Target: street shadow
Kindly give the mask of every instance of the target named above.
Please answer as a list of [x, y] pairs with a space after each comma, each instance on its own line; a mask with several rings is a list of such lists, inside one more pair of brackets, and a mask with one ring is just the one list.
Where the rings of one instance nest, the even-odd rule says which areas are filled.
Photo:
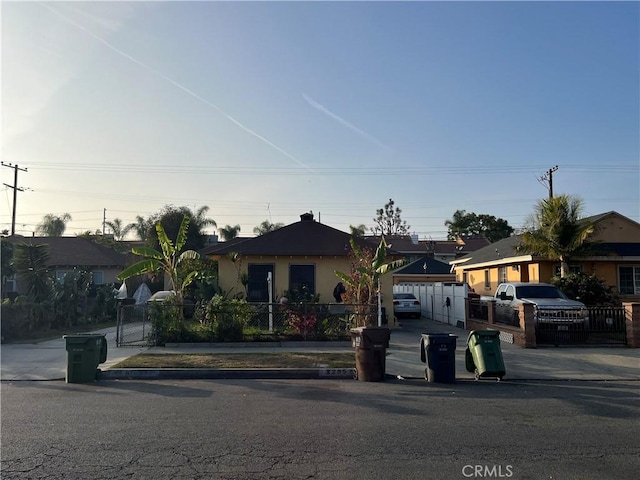
[[[75, 384], [57, 380], [55, 381], [26, 381], [4, 382], [20, 388], [33, 388], [62, 391], [70, 393], [81, 393], [107, 395], [119, 395], [125, 392], [134, 392], [161, 396], [171, 398], [203, 398], [210, 397], [215, 393], [210, 389], [202, 389], [186, 385], [183, 380], [179, 380], [175, 381], [167, 380], [160, 381], [156, 380], [142, 381], [130, 380], [102, 380], [91, 383]], [[167, 382], [173, 382], [169, 386]]]

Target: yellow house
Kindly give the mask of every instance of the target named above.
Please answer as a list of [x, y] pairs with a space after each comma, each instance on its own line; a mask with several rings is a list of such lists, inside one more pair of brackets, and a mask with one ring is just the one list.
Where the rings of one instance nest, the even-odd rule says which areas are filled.
[[[288, 292], [299, 290], [304, 287], [310, 294], [318, 294], [320, 303], [334, 303], [333, 291], [340, 280], [334, 272], [339, 271], [347, 274], [351, 271], [350, 242], [351, 235], [315, 221], [312, 213], [304, 213], [299, 221], [260, 236], [251, 238], [238, 238], [205, 248], [201, 253], [218, 262], [219, 285], [222, 290], [231, 294], [242, 293], [249, 302], [276, 302]], [[392, 273], [381, 277], [382, 304], [387, 310], [388, 327], [393, 327], [392, 302], [392, 292], [393, 286]], [[358, 237], [356, 241], [360, 247], [375, 250], [379, 244]], [[392, 250], [389, 260], [401, 258], [399, 254]]]
[[[584, 219], [595, 224], [596, 230], [588, 240], [592, 245], [593, 253], [588, 257], [570, 259], [570, 270], [593, 274], [604, 280], [607, 285], [614, 287], [624, 302], [640, 301], [640, 224], [616, 212], [612, 211]], [[478, 293], [492, 296], [500, 282], [549, 282], [553, 276], [559, 275], [560, 263], [547, 258], [516, 253], [516, 248], [520, 243], [520, 236], [517, 235], [498, 241], [450, 263], [455, 272], [457, 281], [466, 282]]]

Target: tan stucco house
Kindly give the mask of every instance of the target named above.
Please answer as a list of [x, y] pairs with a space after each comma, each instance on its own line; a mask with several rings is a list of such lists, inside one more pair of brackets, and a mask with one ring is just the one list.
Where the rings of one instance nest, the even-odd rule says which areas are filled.
[[[570, 258], [570, 269], [595, 275], [604, 280], [607, 285], [614, 287], [624, 302], [640, 301], [640, 224], [614, 211], [585, 218], [595, 224], [596, 230], [589, 238], [593, 252], [588, 258]], [[548, 282], [559, 273], [560, 262], [530, 255], [517, 254], [516, 247], [522, 242], [518, 234], [489, 245], [465, 256], [450, 262], [455, 273], [457, 281], [466, 282], [478, 293], [492, 295], [500, 282]]]
[[[297, 290], [304, 286], [311, 294], [318, 294], [320, 303], [334, 303], [333, 290], [340, 280], [334, 272], [339, 271], [347, 274], [351, 271], [350, 244], [351, 235], [316, 221], [312, 213], [301, 214], [299, 221], [259, 236], [250, 238], [238, 238], [205, 248], [200, 253], [218, 262], [220, 288], [227, 293], [244, 293], [249, 302], [268, 302], [270, 297], [268, 287], [267, 277], [271, 273], [272, 281], [271, 298], [276, 301], [287, 292]], [[392, 274], [383, 275], [381, 282], [382, 305], [392, 311]], [[377, 249], [378, 244], [362, 238], [354, 239], [361, 248]], [[392, 250], [388, 260], [393, 260], [403, 257]], [[388, 315], [389, 327], [393, 326], [393, 315]]]

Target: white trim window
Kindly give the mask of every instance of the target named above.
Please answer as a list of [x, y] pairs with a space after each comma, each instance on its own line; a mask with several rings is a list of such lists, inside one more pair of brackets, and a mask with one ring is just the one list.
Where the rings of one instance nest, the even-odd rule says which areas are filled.
[[618, 270], [618, 281], [620, 293], [622, 295], [640, 295], [640, 266], [620, 266]]

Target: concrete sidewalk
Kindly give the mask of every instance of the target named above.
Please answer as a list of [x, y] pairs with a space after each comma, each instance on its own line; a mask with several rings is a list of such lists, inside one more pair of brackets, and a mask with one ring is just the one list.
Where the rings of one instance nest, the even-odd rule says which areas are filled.
[[[640, 380], [640, 349], [630, 349], [623, 347], [547, 347], [535, 349], [525, 349], [503, 342], [501, 346], [506, 370], [505, 380]], [[473, 373], [466, 372], [464, 356], [468, 331], [445, 324], [422, 319], [405, 321], [402, 328], [392, 330], [390, 347], [387, 351], [386, 372], [388, 376], [411, 379], [416, 378], [423, 379], [426, 365], [421, 362], [420, 341], [422, 333], [449, 333], [457, 335], [456, 362], [456, 380], [473, 380]], [[35, 344], [7, 344], [0, 346], [1, 381], [40, 380], [64, 380], [67, 360], [66, 341], [62, 338]], [[350, 343], [336, 344], [309, 343], [302, 346], [297, 342], [294, 346], [285, 344], [253, 346], [232, 346], [221, 344], [203, 347], [186, 346], [164, 347], [116, 347], [115, 342], [115, 329], [111, 328], [91, 333], [105, 333], [108, 343], [107, 362], [98, 366], [111, 378], [126, 378], [126, 374], [120, 376], [111, 368], [121, 361], [139, 353], [167, 354], [172, 353], [204, 353], [249, 352], [260, 353], [284, 351], [353, 352]], [[298, 372], [268, 369], [261, 369], [256, 371], [227, 371], [223, 377], [250, 378], [318, 378], [317, 372], [303, 370]], [[183, 374], [181, 378], [221, 378], [209, 372], [191, 370]], [[139, 378], [161, 378], [157, 371], [140, 372]], [[349, 377], [349, 372], [339, 372], [332, 374], [325, 372], [325, 376], [343, 378]]]

